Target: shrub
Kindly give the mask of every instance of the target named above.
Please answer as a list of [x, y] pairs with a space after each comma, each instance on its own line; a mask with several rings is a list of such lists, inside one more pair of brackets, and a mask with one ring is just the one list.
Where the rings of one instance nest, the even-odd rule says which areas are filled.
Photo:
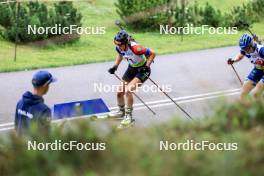
[[204, 8], [201, 12], [201, 16], [203, 17], [201, 21], [202, 24], [208, 25], [213, 27], [217, 27], [221, 26], [222, 16], [220, 10], [217, 10], [207, 2]]
[[253, 13], [249, 14], [253, 16], [251, 17], [257, 21], [261, 21], [263, 19], [264, 15], [264, 8], [263, 10], [264, 4], [264, 0], [255, 0], [250, 3], [251, 4], [252, 12]]
[[[263, 163], [264, 159], [264, 130], [264, 101], [251, 101], [247, 105], [236, 103], [231, 104], [224, 102], [219, 104], [218, 110], [214, 114], [207, 118], [196, 119], [193, 123], [184, 121], [176, 120], [154, 126], [147, 128], [137, 128], [127, 129], [123, 131], [111, 131], [106, 134], [98, 129], [92, 128], [88, 119], [80, 119], [76, 121], [70, 121], [54, 126], [49, 136], [33, 130], [30, 136], [18, 137], [11, 133], [1, 136], [0, 145], [0, 171], [1, 175], [61, 175], [65, 176], [70, 175], [180, 175], [192, 175], [195, 171], [195, 175], [254, 175], [259, 176], [263, 175], [264, 171]], [[27, 140], [46, 143], [60, 140], [64, 142], [77, 141], [83, 143], [106, 143], [106, 151], [101, 151], [69, 150], [71, 151], [55, 150], [42, 151], [40, 150], [33, 151], [27, 149]], [[190, 139], [196, 142], [208, 141], [211, 143], [238, 143], [238, 150], [219, 150], [209, 151], [209, 149], [200, 151], [194, 150], [190, 151], [180, 150], [159, 151], [160, 140], [172, 143], [183, 143]]]
[[14, 42], [16, 39], [16, 31], [18, 35], [18, 41], [23, 43], [28, 42], [45, 39], [57, 35], [55, 34], [51, 34], [50, 30], [47, 34], [38, 34], [34, 35], [32, 34], [28, 34], [27, 27], [28, 29], [28, 25], [39, 27], [52, 27], [56, 24], [61, 24], [61, 27], [67, 27], [70, 25], [74, 25], [81, 26], [81, 16], [73, 6], [72, 2], [64, 2], [62, 1], [58, 3], [53, 3], [54, 8], [49, 8], [43, 3], [36, 1], [32, 2], [27, 3], [21, 3], [19, 7], [18, 13], [19, 19], [17, 24], [16, 21], [16, 5], [13, 3], [4, 4], [0, 4], [0, 16], [6, 17], [0, 19], [0, 24], [6, 29], [0, 33], [6, 39]]
[[233, 8], [230, 13], [226, 14], [225, 15], [223, 23], [223, 26], [231, 26], [238, 27], [238, 29], [242, 29], [247, 28], [244, 25], [240, 24], [240, 20], [241, 21], [248, 23], [250, 25], [257, 21], [254, 17], [252, 7], [250, 3], [246, 4], [241, 5], [243, 6], [237, 6], [233, 7]]
[[147, 30], [151, 30], [155, 29], [160, 26], [158, 25], [166, 24], [170, 24], [173, 16], [173, 10], [172, 6], [173, 0], [118, 0], [118, 1], [115, 5], [117, 8], [117, 12], [126, 24], [135, 29]]
[[[192, 6], [188, 6], [186, 9], [186, 22], [195, 25], [193, 26], [198, 26], [202, 24], [203, 15], [202, 17], [203, 12], [203, 8], [200, 6], [199, 5], [197, 1], [196, 0]], [[175, 18], [177, 19], [177, 15]]]
[[[262, 7], [264, 6], [264, 0], [259, 0], [251, 1], [241, 6], [235, 6], [229, 13], [223, 14], [218, 10], [208, 3], [204, 7], [198, 5], [197, 1], [192, 5], [188, 5], [186, 0], [177, 1], [167, 0], [149, 0], [145, 1], [141, 0], [118, 0], [118, 3], [116, 3], [117, 11], [119, 15], [127, 25], [135, 29], [146, 30], [154, 30], [159, 28], [159, 25], [166, 25], [178, 27], [186, 26], [186, 24], [192, 24], [195, 26], [204, 25], [208, 25], [214, 27], [218, 27], [222, 26], [229, 27], [237, 27], [240, 29], [247, 28], [239, 23], [240, 19], [241, 20], [248, 23], [250, 25], [256, 22], [261, 20], [264, 15], [264, 11]], [[157, 8], [160, 7], [159, 11], [153, 9]]]

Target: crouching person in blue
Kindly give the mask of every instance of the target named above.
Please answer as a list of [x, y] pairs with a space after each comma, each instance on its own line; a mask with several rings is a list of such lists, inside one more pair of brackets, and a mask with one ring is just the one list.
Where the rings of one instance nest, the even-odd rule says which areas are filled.
[[26, 133], [34, 123], [38, 131], [41, 130], [45, 132], [48, 132], [50, 127], [51, 115], [51, 110], [44, 102], [43, 96], [48, 92], [50, 83], [55, 82], [56, 80], [49, 72], [45, 71], [37, 71], [39, 72], [35, 73], [32, 79], [33, 91], [31, 92], [28, 91], [24, 93], [21, 99], [17, 104], [16, 108], [15, 117], [15, 129], [18, 135], [22, 135]]

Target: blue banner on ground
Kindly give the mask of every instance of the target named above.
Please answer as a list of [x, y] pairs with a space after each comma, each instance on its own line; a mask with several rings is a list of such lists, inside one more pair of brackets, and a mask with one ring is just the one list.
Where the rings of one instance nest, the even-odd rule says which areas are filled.
[[74, 117], [89, 115], [100, 113], [103, 113], [110, 112], [110, 111], [102, 99], [95, 99], [91, 100], [81, 101], [66, 103], [60, 104], [56, 104], [54, 105], [53, 114], [53, 119], [58, 119]]

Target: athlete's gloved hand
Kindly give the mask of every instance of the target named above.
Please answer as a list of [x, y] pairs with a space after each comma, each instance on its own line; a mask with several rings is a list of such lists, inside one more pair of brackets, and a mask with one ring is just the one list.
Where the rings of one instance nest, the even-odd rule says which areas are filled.
[[110, 74], [114, 74], [118, 67], [119, 66], [115, 65], [108, 70], [108, 71]]
[[255, 64], [259, 65], [264, 66], [264, 61], [259, 59], [257, 60], [256, 60]]
[[141, 73], [150, 73], [151, 72], [151, 68], [148, 66], [144, 66], [140, 67], [138, 71]]
[[227, 64], [230, 65], [232, 65], [234, 62], [234, 60], [230, 58], [227, 60]]

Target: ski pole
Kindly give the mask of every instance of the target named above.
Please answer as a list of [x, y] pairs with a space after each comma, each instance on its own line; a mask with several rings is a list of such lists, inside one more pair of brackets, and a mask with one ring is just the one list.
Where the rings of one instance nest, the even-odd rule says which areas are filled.
[[245, 22], [244, 23], [241, 19], [239, 22], [239, 23], [244, 26], [246, 27], [246, 29], [253, 37], [256, 36], [256, 42], [260, 44], [261, 44], [261, 42], [258, 38], [257, 35], [254, 34], [249, 28], [249, 24]]
[[[156, 115], [156, 113], [143, 101], [136, 93], [132, 92], [132, 94], [142, 102], [153, 114], [154, 115]], [[114, 72], [115, 77], [119, 80], [122, 81], [120, 77], [115, 73]]]
[[261, 44], [261, 42], [258, 37], [258, 36], [253, 33], [248, 27], [247, 29], [253, 37], [254, 38], [255, 38], [257, 43], [260, 44]]
[[118, 20], [116, 20], [115, 23], [116, 27], [117, 25], [121, 30], [125, 30], [124, 29], [122, 26], [120, 21]]
[[158, 87], [160, 91], [170, 99], [182, 112], [187, 115], [188, 118], [189, 116], [189, 119], [193, 120], [193, 118], [179, 105], [165, 92], [161, 89], [159, 85], [156, 83], [149, 77], [148, 79], [157, 87]]
[[238, 79], [242, 86], [243, 84], [243, 83], [241, 79], [234, 66], [232, 65], [234, 64], [230, 64]]

